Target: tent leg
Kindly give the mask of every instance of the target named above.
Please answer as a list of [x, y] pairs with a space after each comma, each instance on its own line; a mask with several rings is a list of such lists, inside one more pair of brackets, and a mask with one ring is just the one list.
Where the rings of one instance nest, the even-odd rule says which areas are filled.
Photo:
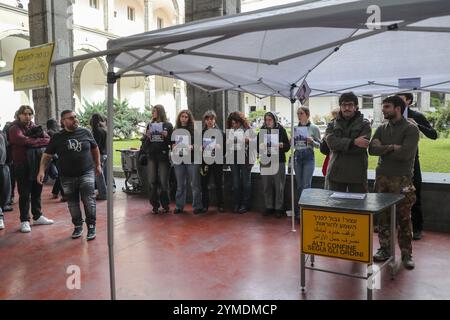
[[111, 300], [116, 300], [115, 276], [114, 259], [114, 227], [113, 196], [113, 140], [114, 118], [114, 85], [116, 81], [116, 77], [114, 71], [114, 64], [115, 56], [108, 56], [108, 84], [107, 107], [107, 182], [107, 227], [109, 260], [110, 282]]
[[290, 93], [291, 109], [291, 154], [290, 158], [291, 166], [291, 173], [290, 171], [291, 177], [291, 210], [292, 232], [296, 232], [295, 225], [295, 203], [294, 180], [294, 151], [295, 153], [294, 144], [294, 138], [293, 140], [294, 132], [294, 106], [295, 102], [294, 93], [295, 85], [293, 85], [292, 84]]

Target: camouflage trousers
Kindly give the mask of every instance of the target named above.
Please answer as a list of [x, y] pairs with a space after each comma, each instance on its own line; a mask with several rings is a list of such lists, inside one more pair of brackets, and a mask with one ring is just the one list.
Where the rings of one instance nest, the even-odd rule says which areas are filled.
[[[396, 217], [398, 242], [402, 256], [412, 254], [412, 232], [411, 209], [416, 200], [415, 189], [412, 180], [412, 178], [404, 176], [377, 176], [375, 183], [375, 191], [378, 193], [389, 193], [404, 194], [405, 196], [404, 200], [396, 205]], [[391, 244], [390, 239], [391, 235], [390, 224], [390, 217], [389, 210], [380, 214], [379, 225], [379, 232], [378, 232], [380, 247], [388, 252], [391, 252]]]

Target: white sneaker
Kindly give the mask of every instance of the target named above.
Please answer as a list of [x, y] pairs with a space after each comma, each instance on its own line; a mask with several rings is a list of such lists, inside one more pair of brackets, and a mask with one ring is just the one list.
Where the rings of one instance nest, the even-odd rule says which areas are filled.
[[33, 225], [49, 225], [54, 223], [54, 220], [49, 219], [42, 215], [39, 219], [33, 221]]
[[23, 233], [27, 233], [31, 232], [31, 229], [30, 224], [27, 220], [26, 222], [21, 222], [21, 230], [19, 230]]
[[2, 219], [0, 219], [0, 230], [1, 230], [5, 229], [4, 220]]

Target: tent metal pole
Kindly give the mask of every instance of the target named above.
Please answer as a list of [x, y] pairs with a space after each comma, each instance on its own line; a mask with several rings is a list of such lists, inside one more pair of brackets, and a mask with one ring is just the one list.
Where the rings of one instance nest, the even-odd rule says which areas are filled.
[[293, 84], [292, 83], [290, 90], [291, 113], [291, 157], [290, 155], [291, 168], [290, 172], [291, 176], [291, 217], [292, 227], [291, 231], [296, 233], [295, 224], [295, 206], [294, 177], [294, 151], [295, 153], [294, 144], [294, 110], [295, 98], [294, 91], [297, 85]]
[[107, 56], [108, 66], [108, 79], [107, 114], [107, 194], [107, 228], [109, 260], [110, 282], [111, 300], [116, 300], [115, 272], [114, 259], [114, 227], [113, 196], [113, 146], [114, 124], [114, 88], [117, 78], [116, 74], [114, 72], [114, 61], [116, 56]]

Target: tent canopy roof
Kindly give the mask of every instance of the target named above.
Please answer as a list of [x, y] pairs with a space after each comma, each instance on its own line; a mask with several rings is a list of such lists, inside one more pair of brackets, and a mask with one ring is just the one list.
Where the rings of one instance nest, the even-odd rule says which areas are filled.
[[[398, 91], [398, 78], [421, 77], [421, 89], [450, 92], [450, 3], [446, 0], [321, 0], [300, 2], [242, 14], [204, 20], [108, 41], [108, 49], [119, 53], [115, 60], [115, 66], [121, 68], [118, 74], [135, 71], [148, 75], [162, 75], [184, 80], [207, 91], [224, 90], [237, 90], [261, 96], [275, 95], [289, 97], [291, 84], [298, 84], [305, 76], [314, 94], [338, 93], [350, 88], [358, 94], [388, 93]], [[376, 28], [367, 25], [373, 12], [374, 4], [380, 8], [381, 24]]]

